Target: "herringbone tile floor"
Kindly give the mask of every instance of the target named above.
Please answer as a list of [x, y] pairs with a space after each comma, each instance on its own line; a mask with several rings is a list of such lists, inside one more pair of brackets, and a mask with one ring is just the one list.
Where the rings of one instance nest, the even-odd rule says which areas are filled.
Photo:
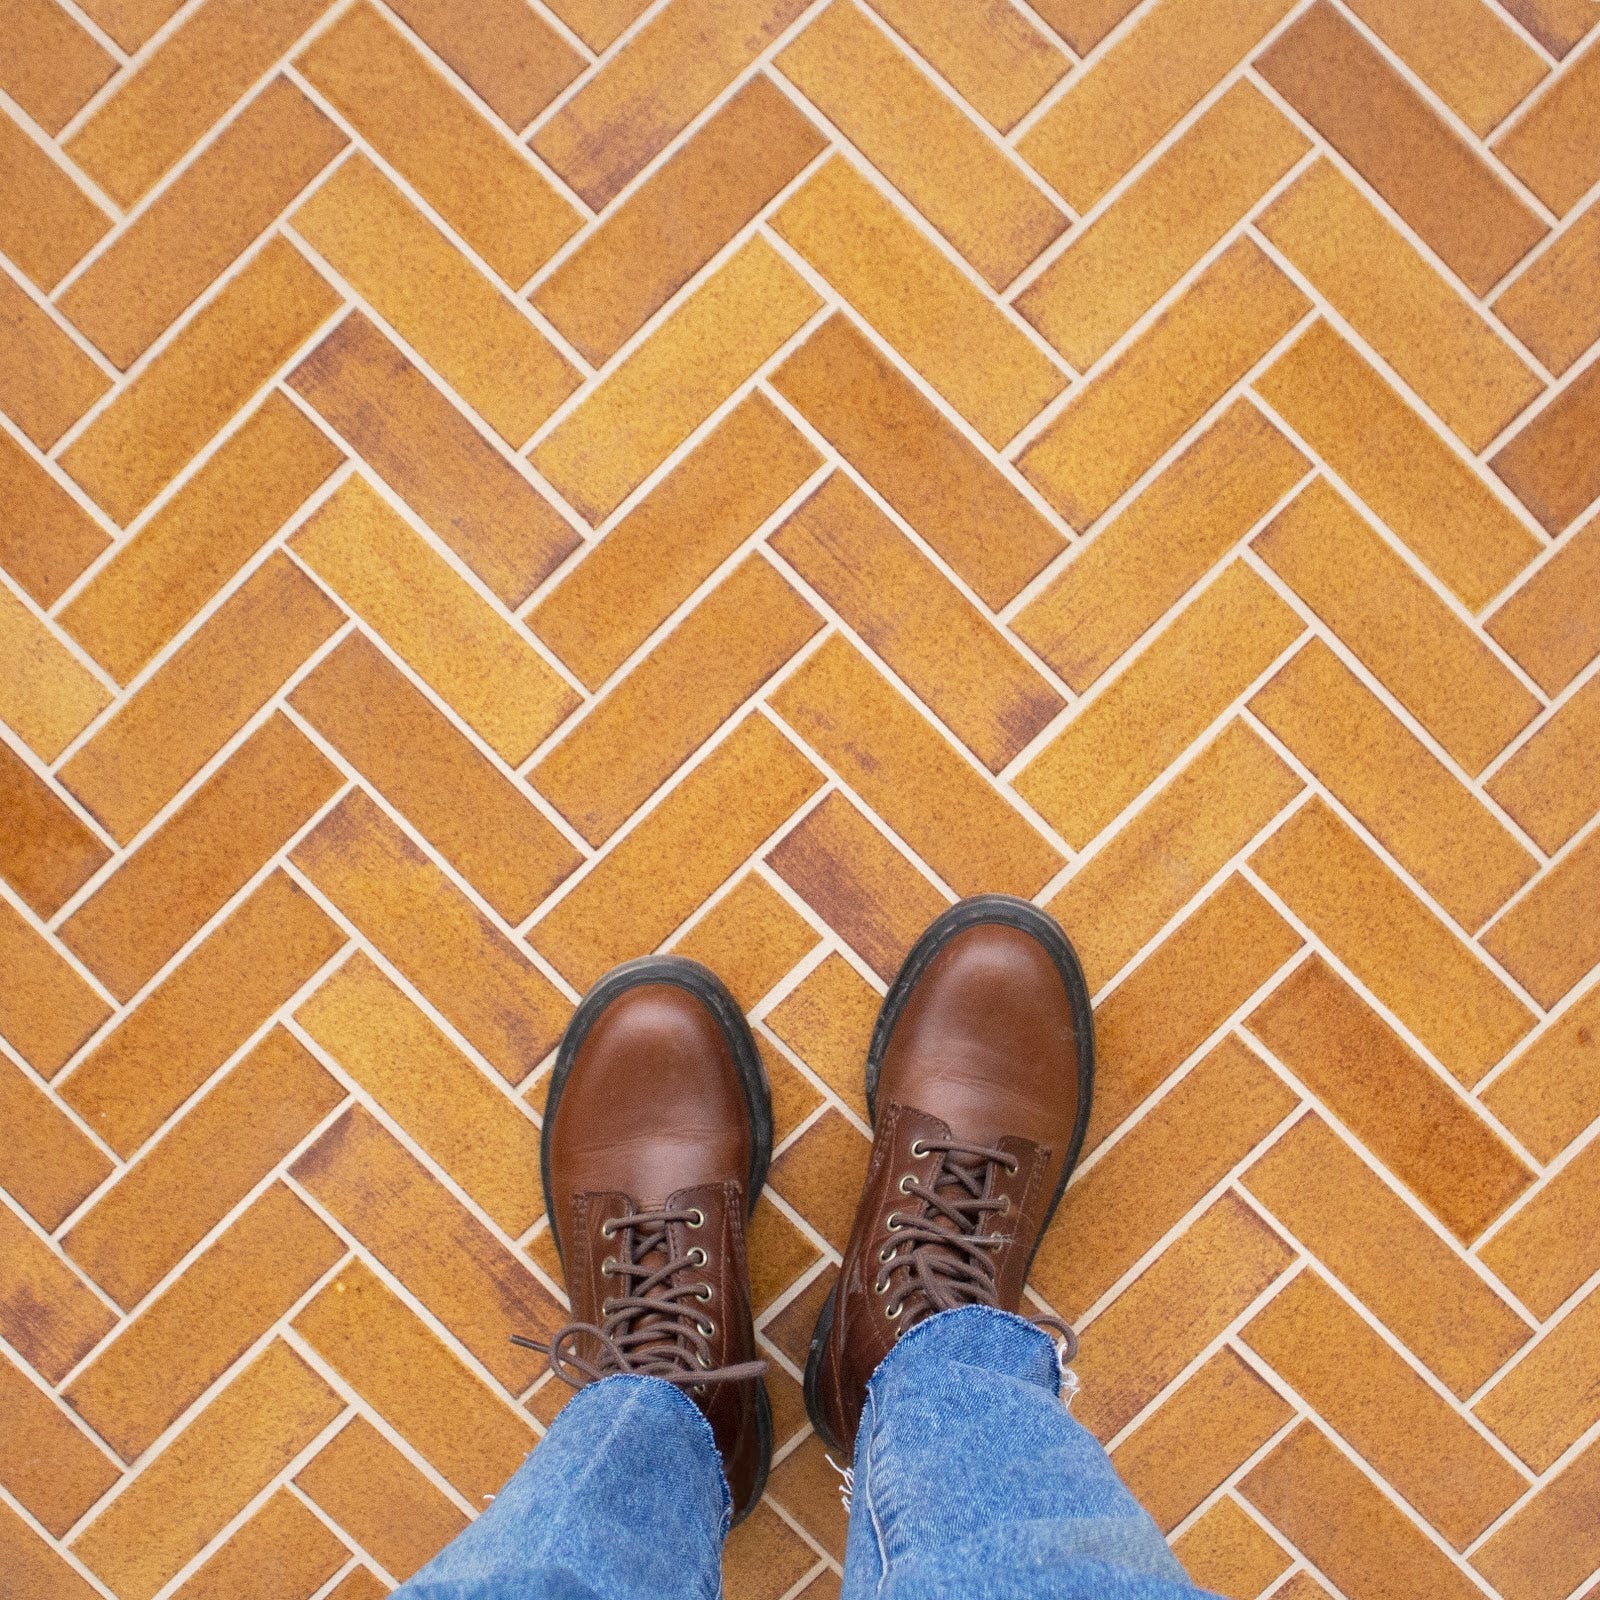
[[1089, 1155], [1036, 1264], [1036, 1294], [1083, 1329], [1079, 1407], [1200, 1581], [1231, 1597], [1549, 1600], [1596, 1590], [1600, 1548], [1600, 415], [1600, 5], [1581, 0], [0, 0], [0, 1591], [10, 1600], [378, 1596], [464, 1525], [533, 1443], [566, 1394], [506, 1339], [563, 1315], [536, 1176], [537, 1122], [552, 1046], [582, 989], [614, 960], [668, 946], [716, 964], [751, 1010], [768, 1057], [782, 1140], [754, 1232], [754, 1275], [781, 1444], [767, 1502], [728, 1548], [732, 1600], [835, 1596], [844, 1518], [795, 1381], [867, 1159], [860, 1062], [878, 995], [919, 926], [954, 896], [993, 888], [1036, 897], [1068, 925], [1096, 989], [1102, 1068]]

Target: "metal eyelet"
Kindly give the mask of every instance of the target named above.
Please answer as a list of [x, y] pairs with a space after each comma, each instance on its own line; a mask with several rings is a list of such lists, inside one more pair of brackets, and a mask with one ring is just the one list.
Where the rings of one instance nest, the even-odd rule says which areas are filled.
[[694, 1208], [690, 1214], [692, 1219], [686, 1224], [692, 1229], [698, 1229], [702, 1227], [706, 1220], [704, 1212], [699, 1208]]
[[700, 1285], [696, 1297], [700, 1302], [709, 1302], [713, 1297], [713, 1292], [709, 1284]]
[[601, 1262], [601, 1269], [602, 1275], [612, 1275], [616, 1273], [617, 1267], [617, 1263], [613, 1257], [608, 1256]]
[[706, 1252], [703, 1248], [696, 1246], [689, 1254], [688, 1261], [691, 1266], [701, 1267], [707, 1265], [708, 1257]]
[[878, 1260], [881, 1262], [887, 1262], [895, 1253], [896, 1247], [891, 1245], [886, 1245], [878, 1252]]
[[874, 1292], [881, 1295], [886, 1293], [889, 1286], [887, 1276], [878, 1278], [874, 1285]]
[[704, 1353], [699, 1353], [696, 1358], [699, 1365], [703, 1368], [709, 1370], [711, 1363], [708, 1357]]
[[1002, 1197], [1002, 1203], [999, 1209], [999, 1215], [1004, 1216], [1010, 1214], [1012, 1207], [1011, 1197], [1008, 1195]]
[[911, 1187], [915, 1180], [913, 1175], [907, 1173], [900, 1181], [898, 1187], [900, 1193], [910, 1193]]
[[715, 1322], [707, 1321], [709, 1322], [696, 1322], [697, 1329], [701, 1336], [705, 1338], [711, 1338], [716, 1332], [716, 1326]]
[[914, 1141], [911, 1147], [911, 1155], [916, 1158], [923, 1157], [930, 1153], [924, 1142], [919, 1139]]
[[616, 1230], [612, 1223], [608, 1221], [602, 1225], [600, 1230], [602, 1237], [609, 1239], [614, 1236]]
[[615, 1300], [611, 1297], [607, 1297], [602, 1301], [601, 1308], [602, 1317], [611, 1315], [615, 1307]]
[[903, 1225], [903, 1220], [898, 1212], [889, 1214], [886, 1225], [888, 1232], [898, 1231]]
[[903, 1303], [899, 1303], [892, 1308], [886, 1308], [884, 1314], [887, 1320], [897, 1320], [903, 1312], [904, 1308]]

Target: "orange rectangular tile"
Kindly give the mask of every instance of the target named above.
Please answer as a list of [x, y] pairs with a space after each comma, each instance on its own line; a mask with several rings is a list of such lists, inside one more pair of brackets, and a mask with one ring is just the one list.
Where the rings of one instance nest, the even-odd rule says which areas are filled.
[[391, 1591], [387, 1582], [377, 1577], [369, 1567], [359, 1565], [352, 1568], [349, 1572], [328, 1594], [328, 1600], [383, 1600]]
[[392, 1575], [405, 1581], [466, 1526], [467, 1518], [364, 1417], [356, 1416], [295, 1475], [294, 1484]]
[[1600, 1142], [1590, 1141], [1479, 1251], [1484, 1262], [1538, 1317], [1547, 1318], [1600, 1268]]
[[1600, 1290], [1580, 1301], [1521, 1362], [1507, 1372], [1474, 1406], [1474, 1413], [1535, 1472], [1544, 1472], [1600, 1418]]
[[1562, 532], [1600, 495], [1600, 373], [1592, 362], [1489, 461], [1492, 469], [1552, 535]]
[[1133, 10], [1137, 0], [1036, 0], [1031, 9], [1062, 37], [1079, 56], [1087, 55], [1117, 24]]
[[1559, 216], [1564, 216], [1600, 178], [1600, 47], [1592, 44], [1564, 66], [1557, 78], [1525, 115], [1495, 141], [1494, 154]]
[[498, 1491], [538, 1440], [526, 1418], [460, 1362], [441, 1339], [379, 1281], [365, 1265], [353, 1260], [296, 1316], [293, 1327], [365, 1401], [475, 1506]]
[[591, 207], [600, 210], [763, 51], [804, 10], [804, 0], [686, 0], [652, 18], [538, 129], [530, 145]]
[[1159, 636], [1070, 721], [1016, 776], [1016, 789], [1077, 848], [1089, 842], [1174, 761], [1303, 631], [1299, 617], [1241, 561], [1234, 562], [1175, 618]]
[[1482, 936], [1483, 947], [1546, 1008], [1552, 1006], [1600, 963], [1600, 930], [1592, 913], [1600, 900], [1600, 832], [1594, 831], [1554, 866]]
[[1248, 707], [1370, 831], [1469, 934], [1475, 933], [1539, 868], [1535, 858], [1359, 680], [1321, 639], [1314, 637], [1254, 695]]
[[344, 944], [344, 936], [304, 891], [276, 871], [175, 968], [62, 1083], [62, 1096], [123, 1158], [127, 1158]]
[[179, 10], [183, 0], [82, 0], [79, 9], [91, 18], [131, 56], [164, 23]]
[[0, 585], [0, 720], [44, 761], [50, 764], [94, 719], [112, 699], [100, 680], [65, 646], [50, 623], [41, 619], [6, 587]]
[[1502, 0], [1503, 9], [1515, 17], [1558, 59], [1564, 58], [1595, 25], [1595, 19], [1584, 0]]
[[1555, 375], [1560, 376], [1600, 337], [1600, 301], [1587, 292], [1600, 251], [1600, 204], [1589, 204], [1529, 267], [1494, 300], [1492, 311]]
[[1600, 650], [1600, 518], [1592, 518], [1487, 620], [1486, 629], [1549, 695], [1559, 693]]
[[1240, 1482], [1239, 1494], [1347, 1594], [1382, 1593], [1393, 1600], [1476, 1600], [1482, 1593], [1443, 1551], [1310, 1422], [1303, 1422]]
[[1600, 1443], [1592, 1442], [1553, 1479], [1547, 1483], [1473, 1555], [1473, 1565], [1508, 1600], [1558, 1600], [1582, 1586], [1600, 1564]]
[[761, 877], [752, 870], [672, 947], [673, 952], [700, 962], [718, 973], [747, 1013], [820, 942], [814, 929]]
[[[1483, 450], [1543, 389], [1542, 381], [1465, 299], [1458, 294], [1330, 161], [1321, 158], [1263, 213], [1257, 224], [1266, 235], [1473, 452]], [[1468, 0], [1475, 11], [1488, 14], [1480, 0]]]
[[530, 770], [526, 778], [596, 847], [609, 838], [670, 775], [825, 624], [769, 561], [753, 553], [731, 572]]
[[1110, 980], [1215, 873], [1301, 791], [1300, 779], [1245, 724], [1235, 720], [1070, 878], [1046, 907], [1070, 933], [1093, 993]]
[[423, 1302], [509, 1392], [520, 1393], [538, 1373], [535, 1356], [510, 1342], [511, 1333], [548, 1338], [562, 1320], [562, 1309], [516, 1254], [501, 1244], [365, 1110], [353, 1106], [290, 1169], [296, 1180], [393, 1275]]
[[1143, 635], [1296, 484], [1310, 463], [1252, 404], [1236, 400], [1108, 525], [1086, 544], [1014, 618], [1016, 632], [1056, 668], [1074, 689], [1083, 692]]
[[773, 385], [994, 610], [1004, 606], [1063, 549], [1065, 541], [999, 470], [960, 435], [843, 315], [832, 317], [772, 375]]
[[1303, 156], [1309, 145], [1293, 124], [1246, 80], [1234, 85], [1142, 173], [1112, 205], [1085, 228], [1016, 298], [1016, 308], [1080, 370], [1090, 367]]
[[174, 1600], [235, 1600], [270, 1575], [269, 1583], [282, 1586], [271, 1598], [317, 1593], [349, 1560], [349, 1549], [320, 1519], [289, 1491], [281, 1488], [175, 1591]]
[[1309, 484], [1253, 541], [1252, 547], [1473, 778], [1540, 712], [1539, 701], [1330, 484], [1320, 477]]
[[1234, 1194], [1227, 1191], [1085, 1329], [1075, 1367], [1082, 1386], [1074, 1414], [1102, 1443], [1117, 1433], [1293, 1262], [1292, 1252], [1267, 1223]]
[[750, 714], [568, 894], [530, 930], [528, 941], [577, 988], [584, 989], [618, 960], [652, 951], [816, 791], [824, 781], [817, 769], [760, 714]]
[[290, 517], [343, 460], [341, 453], [292, 401], [274, 389], [182, 488], [126, 541], [61, 611], [60, 622], [118, 681], [125, 684]]
[[356, 788], [295, 848], [291, 859], [462, 1034], [510, 1084], [520, 1083], [554, 1046], [571, 1009], [552, 983], [453, 884], [363, 791]]
[[281, 1183], [274, 1183], [80, 1370], [62, 1396], [125, 1461], [132, 1462], [183, 1412], [345, 1255], [345, 1243]]
[[841, 956], [831, 953], [765, 1017], [765, 1025], [863, 1121], [870, 1120], [864, 1081], [866, 1056], [882, 998]]
[[843, 791], [833, 791], [778, 843], [766, 858], [772, 867], [885, 981], [893, 977], [907, 953], [929, 923], [949, 905], [949, 898], [924, 877], [866, 818]]
[[7, 973], [7, 982], [0, 990], [0, 1034], [40, 1075], [51, 1076], [69, 1060], [110, 1014], [110, 1008], [47, 939], [6, 902], [0, 900], [0, 969]]
[[733, 255], [592, 390], [535, 448], [529, 460], [590, 523], [600, 523], [708, 416], [754, 374], [822, 306], [817, 296], [763, 239], [754, 238]]
[[1484, 1104], [1542, 1161], [1551, 1161], [1600, 1116], [1600, 987], [1591, 987], [1576, 1003], [1567, 1009], [1483, 1093]]
[[1486, 294], [1543, 236], [1547, 227], [1487, 162], [1455, 131], [1328, 0], [1320, 0], [1259, 56], [1255, 68], [1372, 186], [1477, 296]]
[[8, 1575], [31, 1600], [94, 1600], [103, 1592], [93, 1587], [26, 1522], [6, 1504], [0, 1502], [0, 1555]]
[[770, 1186], [814, 1227], [834, 1249], [844, 1250], [870, 1157], [870, 1143], [841, 1113], [831, 1107], [774, 1161], [770, 1173]]
[[749, 1226], [749, 1251], [752, 1306], [758, 1316], [821, 1258], [813, 1241], [772, 1204], [757, 1206]]
[[62, 1537], [121, 1477], [118, 1469], [84, 1432], [74, 1426], [64, 1408], [45, 1390], [29, 1379], [10, 1358], [0, 1357], [0, 1482], [53, 1536]]
[[0, 273], [0, 400], [0, 408], [40, 450], [48, 450], [78, 421], [111, 385], [101, 370], [46, 311], [5, 273]]
[[42, 607], [49, 608], [111, 542], [96, 522], [9, 433], [0, 432], [0, 563], [12, 580]]
[[774, 1048], [762, 1030], [757, 1030], [757, 1043], [768, 1077], [773, 1107], [774, 1143], [780, 1143], [803, 1124], [823, 1103], [824, 1097], [811, 1080]]
[[273, 554], [160, 667], [60, 769], [61, 781], [121, 844], [126, 844], [250, 719], [346, 620], [345, 613], [282, 552]]
[[581, 226], [580, 215], [511, 140], [498, 132], [374, 7], [362, 0], [297, 56], [296, 65], [388, 162], [436, 209], [444, 221], [512, 287], [520, 285]]
[[[782, 1460], [768, 1482], [772, 1504], [780, 1506], [808, 1531], [813, 1541], [841, 1563], [844, 1557], [848, 1516], [837, 1493], [839, 1480], [826, 1459], [828, 1450], [819, 1436], [812, 1435]], [[830, 1600], [828, 1590], [808, 1585], [802, 1600]]]
[[77, 186], [64, 165], [57, 165], [9, 114], [0, 114], [0, 188], [7, 194], [7, 204], [0, 216], [0, 251], [46, 294], [111, 226], [101, 207]]
[[1205, 900], [1096, 1008], [1097, 1083], [1086, 1149], [1094, 1149], [1131, 1114], [1301, 947], [1299, 937], [1246, 881], [1233, 875]]
[[583, 858], [512, 781], [500, 773], [365, 635], [355, 632], [295, 688], [290, 704], [353, 764], [509, 922], [521, 922]]
[[6, 15], [7, 49], [0, 70], [0, 87], [50, 134], [57, 134], [117, 70], [117, 61], [66, 9], [47, 0], [8, 0]]
[[297, 1354], [278, 1339], [237, 1376], [148, 1464], [130, 1486], [73, 1541], [72, 1551], [109, 1587], [128, 1600], [149, 1600], [305, 1447], [339, 1415], [343, 1402]]
[[345, 1098], [344, 1089], [282, 1027], [276, 1027], [168, 1130], [161, 1139], [78, 1219], [61, 1241], [65, 1252], [123, 1308], [131, 1308], [263, 1178]]
[[539, 1126], [493, 1085], [363, 953], [358, 951], [297, 1009], [296, 1020], [511, 1237], [520, 1237], [544, 1213], [539, 1178]]
[[820, 456], [758, 391], [741, 402], [526, 615], [529, 625], [590, 690], [598, 687], [692, 591], [799, 487], [821, 462]]
[[[1033, 1283], [1059, 1313], [1076, 1320], [1089, 1308], [1300, 1104], [1296, 1096], [1260, 1058], [1230, 1033], [1209, 1052], [1100, 1159], [1069, 1188], [1058, 1225], [1046, 1233], [1031, 1269]], [[1225, 1471], [1161, 1523], [1169, 1530], [1217, 1485]], [[1158, 1472], [1159, 1451], [1147, 1458], [1135, 1451], [1150, 1473]], [[1181, 1474], [1185, 1469], [1173, 1461], [1165, 1470]]]
[[844, 473], [834, 473], [771, 535], [770, 544], [992, 772], [998, 773], [1063, 708], [1065, 701], [988, 620]]
[[835, 635], [790, 676], [772, 697], [773, 708], [915, 852], [960, 895], [997, 890], [1033, 895], [1064, 864], [1062, 856], [979, 775], [917, 710], [842, 636]]
[[[770, 1600], [791, 1593], [818, 1562], [816, 1550], [770, 1507], [760, 1505], [738, 1529], [732, 1532], [724, 1548], [723, 1580], [725, 1592], [755, 1600]], [[824, 1600], [820, 1594], [814, 1594], [811, 1600]]]
[[[1289, 1566], [1291, 1557], [1230, 1494], [1223, 1496], [1173, 1542], [1172, 1549], [1193, 1582], [1230, 1600], [1257, 1600]], [[1312, 1600], [1312, 1595], [1293, 1593], [1293, 1580], [1275, 1593], [1279, 1600]]]
[[[1201, 0], [1163, 0], [1095, 61], [1023, 136], [1018, 147], [1022, 155], [1080, 212], [1092, 206], [1178, 121], [1251, 51], [1290, 8], [1286, 0], [1241, 0], [1221, 18]], [[1112, 8], [1119, 16], [1130, 8], [1119, 0]]]
[[509, 764], [519, 765], [578, 703], [578, 696], [511, 622], [506, 621], [359, 476], [352, 476], [318, 509], [293, 537], [289, 547]]
[[1224, 1346], [1112, 1452], [1112, 1461], [1122, 1479], [1162, 1531], [1168, 1534], [1293, 1415], [1285, 1401], [1232, 1350]]
[[1592, 752], [1600, 747], [1600, 678], [1593, 678], [1559, 708], [1496, 774], [1487, 786], [1490, 793], [1546, 852], [1555, 853], [1600, 809], [1600, 767], [1592, 761]]
[[0, 1206], [0, 1333], [13, 1351], [52, 1384], [57, 1383], [105, 1337], [117, 1320], [65, 1261], [7, 1207]]
[[0, 1056], [0, 1123], [7, 1128], [8, 1139], [0, 1148], [0, 1185], [43, 1228], [51, 1232], [111, 1173], [112, 1166], [99, 1149], [27, 1074], [6, 1056]]
[[561, 19], [592, 50], [598, 53], [604, 50], [635, 20], [648, 8], [649, 0], [558, 0], [547, 8]]
[[72, 811], [54, 785], [42, 777], [5, 743], [0, 741], [0, 811], [8, 820], [7, 830], [0, 838], [0, 875], [40, 917], [48, 919], [109, 859], [110, 852], [97, 835]]
[[[1383, 1162], [1464, 1243], [1469, 1244], [1536, 1180], [1534, 1174], [1466, 1100], [1457, 1097], [1318, 956], [1314, 956], [1286, 979], [1246, 1020], [1251, 1033], [1336, 1114], [1373, 1155]], [[1312, 831], [1289, 848], [1338, 850], [1337, 842]]]
[[333, 796], [343, 781], [337, 770], [280, 714], [274, 713], [62, 924], [61, 938], [120, 999], [127, 1000]]

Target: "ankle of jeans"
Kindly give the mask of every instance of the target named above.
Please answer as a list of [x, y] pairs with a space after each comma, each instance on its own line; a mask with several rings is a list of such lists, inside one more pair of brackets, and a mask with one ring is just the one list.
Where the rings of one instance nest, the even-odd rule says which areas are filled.
[[915, 1375], [920, 1367], [928, 1363], [951, 1362], [988, 1369], [1034, 1383], [1054, 1396], [1059, 1392], [1061, 1377], [1055, 1343], [1046, 1332], [1020, 1315], [983, 1305], [970, 1305], [933, 1314], [904, 1333], [880, 1363], [869, 1382], [870, 1390]]

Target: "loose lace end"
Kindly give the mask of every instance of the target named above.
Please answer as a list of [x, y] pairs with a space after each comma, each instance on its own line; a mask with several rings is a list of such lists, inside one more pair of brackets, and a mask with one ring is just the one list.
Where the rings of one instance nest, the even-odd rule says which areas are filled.
[[853, 1468], [841, 1467], [830, 1454], [825, 1453], [825, 1460], [842, 1480], [839, 1493], [841, 1503], [847, 1514], [851, 1511], [853, 1498], [854, 1476]]

